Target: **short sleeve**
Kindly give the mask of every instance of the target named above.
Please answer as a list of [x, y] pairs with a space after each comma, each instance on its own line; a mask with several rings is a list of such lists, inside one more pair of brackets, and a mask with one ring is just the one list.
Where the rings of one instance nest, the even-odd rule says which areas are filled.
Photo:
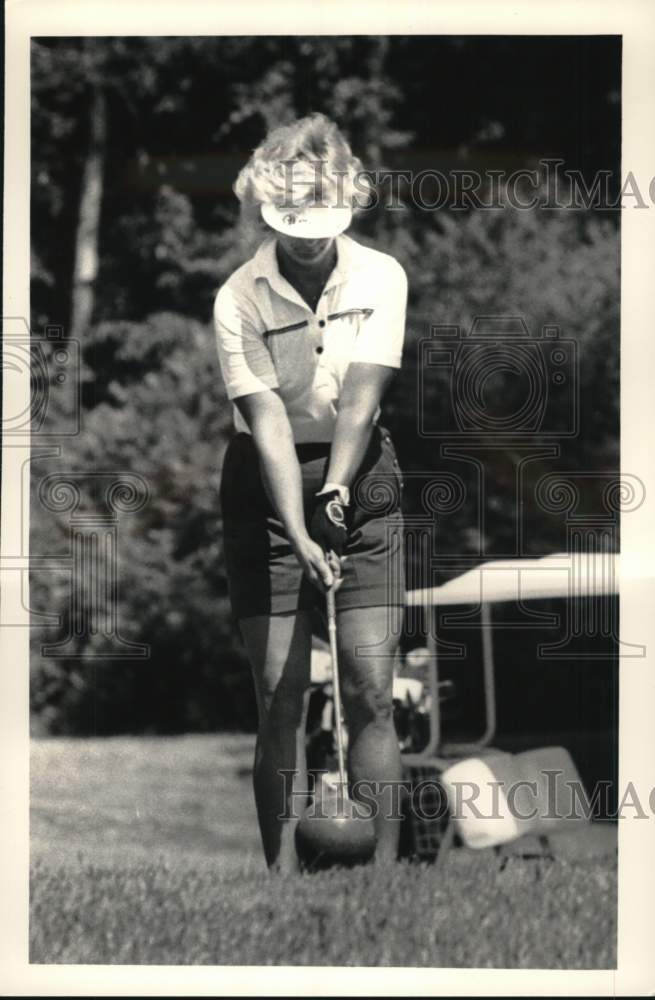
[[375, 280], [376, 290], [372, 299], [373, 311], [361, 326], [350, 361], [380, 364], [399, 369], [402, 363], [402, 354], [405, 332], [408, 285], [406, 274], [401, 265], [394, 259], [390, 257], [390, 266], [376, 276], [371, 276], [371, 281]]
[[248, 317], [243, 305], [228, 284], [224, 285], [217, 294], [214, 306], [214, 324], [219, 361], [229, 400], [242, 396], [278, 387], [278, 380], [272, 359], [263, 336]]

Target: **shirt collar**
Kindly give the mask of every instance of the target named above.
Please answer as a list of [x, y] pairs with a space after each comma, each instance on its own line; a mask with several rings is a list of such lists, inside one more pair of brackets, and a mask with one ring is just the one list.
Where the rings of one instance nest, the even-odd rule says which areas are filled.
[[[265, 238], [252, 259], [254, 279], [265, 278], [272, 287], [277, 287], [280, 291], [281, 285], [288, 285], [279, 271], [276, 254], [277, 239], [274, 235], [270, 235]], [[355, 249], [357, 245], [352, 239], [344, 234], [336, 236], [337, 262], [325, 285], [326, 290], [331, 287], [346, 281], [357, 264]]]

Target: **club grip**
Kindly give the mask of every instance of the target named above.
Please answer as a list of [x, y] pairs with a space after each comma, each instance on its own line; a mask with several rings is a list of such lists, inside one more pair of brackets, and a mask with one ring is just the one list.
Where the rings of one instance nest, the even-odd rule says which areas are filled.
[[328, 589], [326, 596], [328, 624], [335, 621], [336, 617], [335, 592], [334, 585]]

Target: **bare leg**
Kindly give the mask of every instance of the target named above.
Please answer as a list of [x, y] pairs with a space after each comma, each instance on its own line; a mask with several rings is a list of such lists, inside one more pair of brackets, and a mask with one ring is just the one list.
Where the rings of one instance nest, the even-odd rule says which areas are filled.
[[[258, 616], [241, 619], [239, 623], [254, 677], [259, 719], [253, 778], [255, 798], [264, 852], [268, 866], [283, 871], [295, 870], [298, 866], [294, 839], [297, 820], [279, 818], [283, 815], [301, 817], [304, 804], [296, 794], [307, 789], [305, 734], [307, 700], [304, 696], [310, 684], [311, 620], [307, 613], [299, 612], [286, 615]], [[283, 776], [283, 772], [295, 772], [294, 778]]]
[[400, 636], [403, 608], [379, 606], [339, 611], [338, 628], [340, 667], [344, 706], [349, 732], [349, 775], [352, 782], [363, 781], [377, 786], [375, 819], [377, 840], [376, 860], [395, 860], [397, 856], [400, 819], [388, 816], [393, 811], [398, 814], [399, 786], [388, 784], [400, 782], [402, 775], [399, 745], [393, 722], [393, 667]]

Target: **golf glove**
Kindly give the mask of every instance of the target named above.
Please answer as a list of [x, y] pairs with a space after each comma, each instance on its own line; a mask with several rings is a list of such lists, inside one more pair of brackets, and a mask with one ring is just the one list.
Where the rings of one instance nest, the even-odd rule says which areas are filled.
[[338, 490], [319, 494], [317, 505], [312, 516], [309, 531], [311, 538], [322, 547], [326, 553], [333, 551], [338, 557], [342, 556], [347, 538], [347, 532], [345, 506]]

